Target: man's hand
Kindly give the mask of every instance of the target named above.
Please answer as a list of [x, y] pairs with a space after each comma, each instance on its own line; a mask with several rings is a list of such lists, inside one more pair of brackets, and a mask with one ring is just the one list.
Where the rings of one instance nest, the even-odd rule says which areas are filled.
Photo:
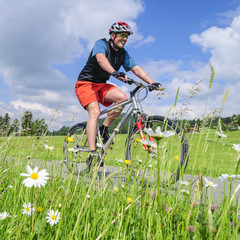
[[127, 82], [128, 77], [127, 76], [124, 72], [114, 71], [114, 73], [113, 71], [111, 75], [116, 78], [124, 82]]
[[[154, 87], [152, 90], [161, 90], [162, 87], [160, 83], [152, 83], [151, 85], [155, 86]], [[159, 89], [157, 89], [157, 88], [158, 88]]]

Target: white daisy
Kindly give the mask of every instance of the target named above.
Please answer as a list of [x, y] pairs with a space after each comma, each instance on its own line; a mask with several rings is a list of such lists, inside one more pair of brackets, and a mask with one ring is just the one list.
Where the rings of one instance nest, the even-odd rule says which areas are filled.
[[188, 186], [189, 184], [189, 182], [187, 181], [180, 181], [180, 184], [183, 186]]
[[79, 150], [77, 150], [73, 148], [68, 148], [69, 153], [70, 152], [74, 152], [74, 153], [78, 151]]
[[51, 146], [51, 147], [45, 144], [44, 145], [45, 149], [47, 149], [51, 151], [54, 149], [54, 146]]
[[173, 131], [164, 131], [163, 133], [160, 126], [158, 126], [155, 131], [153, 129], [149, 128], [145, 128], [144, 131], [148, 134], [154, 138], [159, 139], [166, 137], [169, 137], [174, 135], [176, 133]]
[[123, 163], [125, 162], [121, 159], [116, 159], [117, 163]]
[[46, 218], [48, 223], [52, 226], [53, 226], [53, 225], [58, 223], [60, 219], [60, 213], [57, 209], [54, 213], [54, 210], [48, 210], [50, 211], [46, 214], [48, 215]]
[[216, 131], [216, 134], [221, 138], [226, 138], [228, 136], [220, 132]]
[[231, 148], [235, 149], [239, 154], [240, 152], [240, 144], [233, 144], [233, 147]]
[[213, 188], [217, 187], [217, 184], [215, 184], [207, 179], [205, 178], [203, 178], [205, 182], [205, 187], [213, 187]]
[[182, 189], [181, 192], [186, 195], [189, 195], [189, 191], [185, 189]]
[[98, 148], [102, 148], [103, 147], [101, 143], [96, 143], [96, 147]]
[[219, 178], [220, 181], [232, 181], [237, 178], [237, 179], [239, 178], [235, 175], [221, 174], [221, 176]]
[[46, 169], [44, 169], [39, 172], [38, 171], [38, 167], [36, 167], [33, 169], [28, 165], [26, 168], [26, 169], [28, 173], [22, 173], [19, 175], [26, 177], [27, 177], [23, 182], [23, 184], [27, 187], [31, 188], [32, 186], [41, 188], [41, 186], [45, 186], [46, 182], [47, 184], [48, 176], [48, 172], [47, 174]]
[[152, 148], [156, 148], [158, 146], [153, 142], [155, 141], [150, 141], [145, 139], [145, 140], [140, 139], [142, 140], [138, 141], [145, 145], [149, 148], [154, 147]]
[[4, 213], [0, 213], [0, 220], [4, 220], [10, 215], [6, 212], [2, 212]]
[[29, 202], [30, 203], [24, 203], [23, 206], [23, 210], [22, 214], [29, 216], [27, 217], [31, 216], [31, 214], [36, 210], [31, 206], [33, 205]]

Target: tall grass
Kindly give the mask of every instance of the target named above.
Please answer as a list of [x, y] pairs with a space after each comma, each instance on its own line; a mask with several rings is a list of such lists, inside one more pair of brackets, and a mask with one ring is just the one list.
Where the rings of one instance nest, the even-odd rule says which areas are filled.
[[[158, 176], [160, 169], [152, 169], [142, 164], [141, 169], [149, 174], [139, 175], [123, 163], [117, 163], [116, 159], [124, 158], [123, 149], [125, 136], [121, 134], [105, 158], [107, 165], [113, 165], [121, 167], [118, 171], [110, 174], [103, 172], [99, 175], [99, 167], [95, 166], [90, 173], [78, 174], [68, 173], [63, 163], [62, 149], [63, 137], [17, 137], [13, 136], [0, 138], [0, 239], [122, 239], [225, 239], [239, 239], [240, 215], [238, 192], [240, 187], [239, 180], [239, 174], [225, 179], [224, 187], [225, 193], [221, 201], [215, 202], [213, 194], [219, 187], [210, 182], [208, 176], [219, 177], [222, 173], [233, 174], [238, 174], [239, 153], [232, 146], [239, 143], [239, 132], [227, 132], [228, 137], [223, 140], [218, 138], [215, 132], [202, 127], [199, 132], [188, 133], [187, 137], [190, 148], [190, 158], [187, 172], [190, 176], [188, 182], [184, 182], [184, 178], [172, 185], [164, 185], [156, 182], [152, 176]], [[49, 178], [45, 186], [28, 188], [23, 183], [24, 177], [19, 174], [26, 173], [26, 165], [37, 166], [41, 169], [47, 169]], [[59, 210], [61, 220], [52, 226], [48, 223], [46, 217], [50, 210]], [[30, 202], [36, 211], [30, 216], [23, 214], [23, 205]], [[44, 148], [44, 143], [54, 147], [53, 151]], [[214, 75], [213, 73], [210, 83], [211, 89]]]

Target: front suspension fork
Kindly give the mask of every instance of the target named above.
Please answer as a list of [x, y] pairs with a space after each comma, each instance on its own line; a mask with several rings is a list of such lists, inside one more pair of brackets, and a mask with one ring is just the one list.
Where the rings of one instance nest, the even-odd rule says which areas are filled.
[[[143, 115], [140, 115], [137, 123], [136, 124], [137, 127], [141, 138], [144, 142], [146, 140], [143, 132], [142, 116], [147, 117]], [[147, 150], [151, 151], [150, 147], [149, 149], [144, 143], [143, 145], [144, 148], [147, 152]], [[150, 141], [153, 142], [154, 142], [154, 138], [153, 140], [152, 136], [148, 135]]]

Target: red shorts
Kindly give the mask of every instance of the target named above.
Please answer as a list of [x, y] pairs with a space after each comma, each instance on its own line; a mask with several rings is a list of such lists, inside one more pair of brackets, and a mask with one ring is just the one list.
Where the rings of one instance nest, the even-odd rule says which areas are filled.
[[110, 106], [112, 103], [104, 101], [105, 96], [108, 92], [116, 87], [113, 85], [105, 83], [93, 83], [89, 81], [77, 81], [77, 82], [75, 86], [75, 91], [79, 101], [84, 108], [89, 104], [95, 101], [97, 101], [99, 102], [106, 107]]

